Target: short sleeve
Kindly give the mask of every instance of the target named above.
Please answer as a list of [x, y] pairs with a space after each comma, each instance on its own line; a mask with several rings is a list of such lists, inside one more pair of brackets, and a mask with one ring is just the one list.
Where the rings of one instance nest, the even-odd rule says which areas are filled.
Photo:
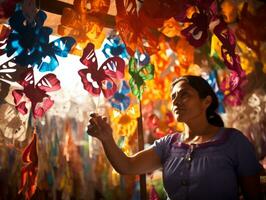
[[237, 135], [237, 174], [240, 176], [250, 176], [258, 174], [260, 171], [260, 165], [255, 153], [255, 150], [253, 146], [247, 138], [240, 132]]
[[167, 158], [169, 154], [171, 146], [171, 142], [173, 138], [174, 135], [172, 134], [170, 135], [168, 135], [164, 137], [154, 141], [154, 143], [152, 145], [153, 148], [157, 154], [160, 158], [161, 159], [161, 163], [163, 164]]

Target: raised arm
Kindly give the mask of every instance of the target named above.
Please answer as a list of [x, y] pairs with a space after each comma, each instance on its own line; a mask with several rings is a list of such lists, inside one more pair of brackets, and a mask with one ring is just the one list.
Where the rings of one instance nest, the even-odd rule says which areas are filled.
[[160, 159], [153, 149], [154, 148], [149, 148], [139, 152], [132, 156], [128, 157], [116, 144], [113, 138], [112, 129], [108, 123], [106, 122], [106, 118], [102, 118], [101, 116], [97, 116], [95, 113], [91, 115], [90, 123], [88, 126], [87, 133], [92, 136], [97, 138], [101, 141], [106, 155], [108, 159], [116, 171], [121, 174], [143, 174], [152, 171], [161, 167]]

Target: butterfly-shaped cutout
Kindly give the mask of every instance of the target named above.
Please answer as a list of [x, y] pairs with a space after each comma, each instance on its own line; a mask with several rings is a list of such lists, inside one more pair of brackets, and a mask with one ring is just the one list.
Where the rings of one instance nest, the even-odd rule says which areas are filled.
[[40, 10], [36, 13], [35, 19], [33, 23], [29, 23], [26, 19], [22, 11], [23, 10], [17, 10], [14, 14], [9, 20], [9, 23], [12, 29], [12, 31], [9, 36], [5, 50], [5, 51], [9, 57], [15, 53], [15, 62], [23, 66], [29, 66], [27, 65], [37, 66], [41, 72], [52, 71], [59, 65], [58, 61], [56, 56], [66, 57], [68, 54], [75, 41], [72, 37], [63, 37], [55, 40], [49, 43], [49, 36], [52, 32], [52, 29], [48, 27], [43, 27], [44, 21], [46, 20], [47, 16], [44, 11]]
[[111, 36], [107, 38], [107, 42], [105, 43], [102, 51], [104, 54], [106, 58], [108, 58], [114, 56], [119, 56], [123, 58], [128, 58], [128, 53], [127, 53], [125, 44], [121, 42], [119, 36], [115, 35], [116, 36]]
[[20, 75], [26, 71], [26, 69], [15, 63], [14, 59], [11, 59], [0, 65], [0, 98], [1, 98], [0, 102], [5, 99], [5, 98], [8, 94], [10, 88], [10, 84], [13, 82], [16, 82], [20, 80]]
[[121, 79], [124, 77], [124, 73], [125, 63], [123, 59], [119, 57], [114, 57], [108, 58], [99, 68], [98, 65], [97, 58], [94, 50], [94, 46], [92, 43], [88, 43], [88, 44], [84, 50], [83, 54], [80, 60], [82, 64], [83, 64], [88, 68], [82, 69], [78, 71], [85, 90], [86, 90], [91, 94], [95, 96], [99, 96], [102, 92], [105, 98], [111, 98], [117, 90], [117, 85], [113, 79]]
[[75, 40], [71, 37], [62, 37], [60, 38], [55, 40], [48, 44], [44, 47], [44, 51], [42, 53], [42, 59], [39, 65], [38, 63], [37, 65], [40, 72], [53, 71], [58, 67], [59, 63], [56, 57], [57, 56], [63, 57], [67, 57], [72, 47], [75, 43]]
[[[26, 104], [28, 100], [31, 102], [32, 109], [34, 118], [38, 118], [42, 117], [47, 110], [52, 107], [52, 106], [54, 102], [46, 92], [50, 92], [55, 91], [60, 89], [60, 82], [57, 78], [56, 75], [52, 74], [51, 73], [47, 74], [40, 79], [36, 85], [35, 83], [34, 76], [32, 67], [23, 74], [22, 79], [23, 80], [19, 81], [20, 85], [22, 85], [24, 89], [21, 90], [17, 89], [12, 91], [12, 96], [13, 94], [15, 104], [18, 111], [23, 114], [26, 114], [28, 111]], [[24, 98], [22, 97], [26, 97], [26, 101]]]
[[191, 20], [187, 18], [187, 19], [183, 21], [192, 23], [186, 28], [181, 31], [181, 34], [186, 37], [188, 41], [191, 45], [195, 47], [199, 47], [203, 45], [206, 41], [208, 37], [208, 32], [209, 20], [207, 15], [203, 12], [197, 13], [195, 12], [192, 16]]
[[208, 37], [208, 33], [209, 25], [213, 17], [216, 13], [216, 10], [214, 5], [214, 0], [210, 0], [206, 1], [198, 0], [200, 1], [194, 1], [191, 6], [197, 7], [197, 11], [194, 12], [191, 18], [186, 17], [180, 21], [184, 22], [188, 22], [191, 24], [190, 25], [181, 31], [181, 34], [185, 36], [190, 44], [195, 47], [199, 47], [203, 45], [206, 41]]
[[144, 91], [145, 81], [148, 80], [152, 80], [154, 76], [154, 65], [153, 65], [149, 63], [143, 66], [138, 66], [137, 62], [138, 62], [136, 58], [131, 57], [129, 61], [129, 74], [131, 75], [131, 79], [129, 80], [129, 84], [133, 94], [140, 100]]
[[7, 103], [2, 103], [4, 104], [0, 104], [0, 111], [1, 109], [0, 116], [0, 140], [5, 142], [7, 144], [13, 144], [16, 142], [24, 142], [26, 138], [28, 122], [28, 115], [20, 115], [14, 106]]
[[27, 200], [28, 200], [32, 197], [36, 190], [37, 184], [38, 161], [37, 146], [37, 135], [35, 131], [34, 130], [33, 136], [30, 142], [26, 148], [24, 150], [22, 155], [22, 159], [25, 164], [26, 165], [22, 167], [21, 172], [21, 181], [19, 191], [19, 193], [23, 192], [24, 193]]
[[129, 107], [130, 103], [130, 98], [131, 97], [127, 96], [130, 92], [130, 89], [125, 80], [123, 80], [120, 88], [109, 101], [110, 102], [112, 107], [117, 109], [121, 111], [123, 111], [127, 109]]

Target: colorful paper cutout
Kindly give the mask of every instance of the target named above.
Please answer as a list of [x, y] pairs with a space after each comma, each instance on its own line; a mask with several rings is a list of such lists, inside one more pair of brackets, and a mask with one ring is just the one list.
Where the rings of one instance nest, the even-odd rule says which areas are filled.
[[[81, 0], [75, 0], [73, 3], [73, 9], [69, 8], [64, 8], [63, 13], [61, 19], [61, 23], [58, 27], [58, 33], [64, 36], [69, 35], [75, 38], [77, 42], [75, 46], [72, 50], [72, 53], [76, 55], [82, 55], [82, 51], [86, 46], [90, 42], [94, 44], [96, 49], [100, 48], [105, 38], [105, 33], [103, 30], [103, 26], [95, 21], [91, 21], [88, 15], [88, 12], [93, 13], [101, 12], [102, 13], [107, 13], [110, 5], [110, 0], [99, 0], [95, 1]], [[87, 4], [90, 4], [90, 8], [89, 10]]]
[[26, 165], [22, 167], [21, 172], [21, 182], [19, 190], [19, 193], [23, 192], [24, 194], [25, 192], [25, 197], [27, 200], [31, 199], [31, 198], [35, 192], [37, 185], [37, 181], [38, 163], [37, 144], [37, 137], [36, 130], [34, 130], [33, 136], [29, 145], [25, 148], [23, 152], [22, 159], [25, 164]]
[[167, 112], [162, 114], [162, 116], [160, 116], [160, 118], [155, 114], [154, 113], [150, 113], [145, 120], [147, 124], [147, 126], [152, 135], [155, 139], [158, 139], [165, 136], [166, 135], [174, 133], [176, 131], [175, 127], [176, 125], [173, 114], [171, 111], [167, 111]]
[[95, 96], [99, 96], [103, 91], [104, 98], [108, 98], [112, 97], [117, 90], [117, 86], [115, 82], [112, 78], [117, 79], [121, 79], [124, 77], [124, 73], [125, 63], [123, 59], [119, 57], [114, 57], [108, 58], [99, 68], [98, 65], [97, 58], [94, 50], [94, 46], [92, 43], [88, 43], [88, 44], [84, 50], [83, 54], [80, 60], [82, 64], [83, 64], [88, 68], [82, 69], [78, 71], [85, 90], [86, 90], [91, 94]]
[[237, 3], [233, 0], [226, 0], [222, 2], [221, 7], [221, 11], [224, 16], [224, 19], [226, 23], [232, 23], [236, 20], [238, 11], [237, 10]]
[[242, 85], [243, 87], [243, 83], [236, 71], [230, 71], [229, 73], [225, 75], [225, 76], [220, 84], [220, 89], [223, 91], [224, 95], [224, 103], [233, 106], [240, 105], [243, 99], [244, 95]]
[[36, 85], [34, 79], [33, 69], [32, 68], [28, 70], [27, 71], [27, 72], [23, 74], [21, 81], [19, 81], [19, 84], [24, 87], [23, 88], [22, 90], [18, 89], [12, 91], [12, 96], [13, 94], [15, 104], [18, 111], [23, 114], [26, 114], [28, 111], [26, 104], [29, 100], [30, 101], [32, 108], [33, 116], [34, 118], [38, 118], [42, 117], [49, 108], [51, 108], [54, 102], [52, 101], [50, 97], [46, 92], [50, 92], [55, 91], [60, 89], [60, 82], [54, 74], [47, 74], [40, 79]]
[[129, 80], [129, 84], [133, 94], [140, 100], [144, 91], [145, 83], [146, 80], [150, 80], [153, 79], [154, 75], [154, 66], [151, 64], [150, 63], [143, 66], [140, 66], [137, 62], [139, 61], [136, 59], [131, 57], [129, 61], [129, 74], [131, 75], [131, 79]]
[[214, 17], [215, 14], [216, 16], [215, 4], [213, 0], [204, 1], [200, 0], [198, 1], [194, 1], [191, 6], [196, 7], [190, 19], [187, 17], [182, 20], [182, 22], [187, 22], [191, 24], [186, 28], [181, 31], [181, 34], [185, 36], [190, 44], [195, 47], [199, 47], [203, 45], [206, 41], [208, 37], [208, 33], [209, 25], [211, 21]]
[[209, 84], [212, 88], [216, 95], [218, 99], [219, 104], [218, 108], [218, 112], [220, 113], [224, 113], [225, 111], [225, 109], [223, 105], [224, 95], [222, 91], [220, 90], [217, 80], [217, 71], [213, 70], [208, 74], [206, 73], [207, 74], [202, 74], [202, 77], [206, 80], [207, 80]]
[[107, 42], [105, 43], [103, 48], [102, 51], [104, 54], [106, 58], [108, 58], [114, 56], [119, 56], [123, 58], [128, 58], [128, 54], [126, 50], [125, 44], [121, 42], [120, 37], [116, 35], [114, 36], [110, 36], [107, 38]]
[[[110, 110], [110, 119], [112, 122], [112, 127], [115, 127], [115, 133], [120, 136], [124, 136], [129, 137], [133, 136], [137, 127], [137, 119], [140, 115], [138, 105], [130, 105], [128, 109], [122, 112], [119, 111], [115, 109]], [[128, 152], [131, 149], [127, 149]]]
[[151, 20], [144, 12], [139, 11], [138, 15], [137, 10], [136, 2], [132, 0], [128, 1], [116, 0], [117, 15], [116, 16], [116, 28], [118, 32], [126, 46], [128, 54], [131, 56], [133, 56], [136, 50], [142, 53], [146, 52], [149, 54], [155, 53], [156, 49], [158, 40], [156, 36], [152, 33], [151, 27], [157, 27], [157, 28], [161, 26], [163, 21], [160, 20], [160, 26], [155, 20]]
[[9, 20], [9, 23], [12, 29], [12, 30], [7, 41], [7, 45], [5, 51], [8, 57], [13, 55], [15, 52], [15, 62], [23, 66], [29, 66], [27, 65], [37, 66], [41, 72], [52, 71], [59, 65], [56, 55], [63, 57], [66, 57], [72, 46], [76, 42], [72, 37], [66, 37], [60, 38], [50, 43], [49, 42], [49, 36], [52, 32], [52, 29], [48, 27], [43, 27], [44, 22], [47, 16], [41, 9], [37, 12], [34, 24], [27, 22], [23, 14], [22, 10], [17, 10], [14, 14]]
[[125, 80], [123, 80], [120, 87], [119, 91], [117, 91], [114, 95], [109, 101], [110, 102], [112, 107], [117, 109], [121, 111], [123, 111], [127, 109], [129, 107], [130, 103], [130, 97], [127, 95], [130, 93], [130, 89]]
[[152, 185], [149, 196], [149, 200], [160, 200], [159, 196], [156, 190], [155, 191], [155, 187]]
[[167, 20], [165, 20], [163, 25], [160, 29], [161, 32], [168, 37], [172, 38], [173, 37], [180, 36], [181, 34], [181, 26], [178, 21], [176, 21], [173, 17]]
[[237, 72], [238, 75], [242, 78], [244, 78], [245, 74], [241, 67], [240, 63], [240, 59], [238, 55], [235, 52], [236, 43], [235, 38], [231, 30], [227, 28], [227, 26], [225, 22], [224, 22], [222, 18], [221, 18], [219, 19], [218, 20], [218, 24], [214, 27], [213, 31], [222, 44], [221, 49], [221, 54], [225, 64], [228, 68], [229, 69]]

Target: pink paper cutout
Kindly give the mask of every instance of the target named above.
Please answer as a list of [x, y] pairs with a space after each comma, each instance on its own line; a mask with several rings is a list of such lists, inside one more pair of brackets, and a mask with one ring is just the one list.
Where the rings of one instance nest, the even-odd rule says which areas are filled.
[[80, 76], [85, 90], [86, 90], [90, 93], [95, 96], [99, 96], [102, 91], [106, 99], [112, 97], [117, 90], [117, 86], [115, 82], [112, 78], [118, 79], [122, 79], [124, 77], [124, 73], [125, 63], [123, 59], [119, 57], [113, 57], [109, 58], [98, 68], [98, 64], [96, 55], [94, 50], [94, 46], [92, 43], [88, 43], [88, 44], [84, 50], [83, 54], [80, 60], [82, 64], [84, 64], [88, 68], [79, 70], [78, 72]]
[[50, 96], [45, 92], [50, 92], [55, 91], [60, 89], [60, 82], [54, 74], [49, 73], [42, 77], [36, 85], [35, 84], [33, 72], [32, 68], [27, 71], [27, 72], [23, 74], [22, 79], [19, 83], [21, 85], [25, 88], [21, 90], [17, 89], [12, 91], [12, 96], [13, 94], [15, 104], [17, 109], [20, 113], [25, 114], [29, 111], [28, 110], [26, 106], [27, 101], [23, 98], [21, 98], [25, 96], [31, 103], [32, 105], [33, 114], [34, 118], [38, 118], [43, 116], [46, 111], [50, 108], [51, 108], [54, 102], [50, 98]]

